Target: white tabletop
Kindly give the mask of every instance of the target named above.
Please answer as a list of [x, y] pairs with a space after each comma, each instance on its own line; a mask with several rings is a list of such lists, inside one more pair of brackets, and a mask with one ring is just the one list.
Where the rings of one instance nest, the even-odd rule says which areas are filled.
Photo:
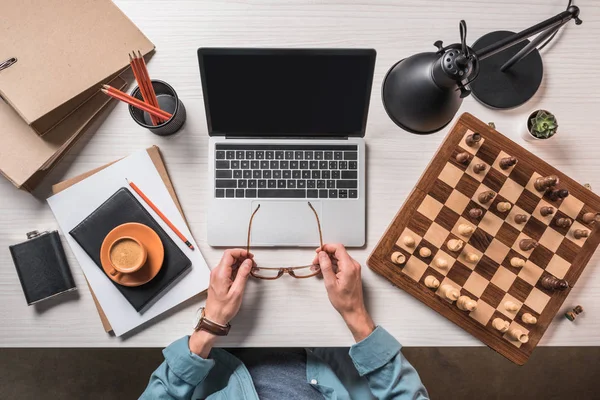
[[[152, 76], [172, 83], [188, 111], [186, 127], [176, 136], [163, 139], [140, 128], [132, 121], [124, 104], [119, 104], [95, 135], [85, 137], [47, 179], [35, 197], [12, 186], [7, 180], [0, 179], [0, 300], [0, 346], [101, 347], [127, 346], [131, 347], [164, 346], [192, 330], [193, 313], [204, 297], [194, 298], [128, 338], [116, 338], [104, 333], [82, 272], [69, 248], [65, 248], [80, 296], [51, 306], [27, 307], [7, 246], [23, 241], [27, 231], [58, 229], [46, 200], [49, 185], [81, 173], [156, 143], [161, 149], [193, 233], [210, 267], [216, 265], [222, 252], [206, 244], [207, 154], [208, 137], [196, 51], [199, 46], [341, 47], [374, 47], [378, 52], [366, 138], [368, 149], [368, 192], [367, 247], [350, 251], [364, 265], [373, 247], [405, 199], [449, 129], [427, 136], [410, 135], [395, 126], [385, 113], [379, 96], [384, 73], [398, 60], [415, 53], [434, 50], [433, 42], [441, 38], [447, 44], [459, 41], [458, 20], [467, 19], [469, 43], [491, 30], [521, 30], [564, 10], [567, 0], [526, 0], [518, 2], [505, 0], [455, 1], [438, 0], [318, 1], [292, 0], [265, 1], [153, 0], [114, 0], [155, 44], [158, 51], [148, 65]], [[543, 53], [545, 74], [541, 89], [529, 103], [512, 111], [493, 111], [468, 98], [461, 107], [486, 122], [495, 121], [497, 129], [580, 182], [588, 182], [600, 192], [600, 145], [597, 118], [600, 108], [599, 56], [600, 52], [600, 4], [592, 0], [580, 0], [582, 26], [570, 23]], [[353, 339], [328, 300], [321, 279], [297, 280], [286, 277], [273, 282], [249, 281], [243, 305], [229, 336], [218, 343], [224, 346], [349, 346]], [[475, 346], [482, 343], [364, 266], [363, 275], [367, 305], [376, 323], [384, 326], [405, 346]], [[561, 310], [580, 304], [586, 309], [574, 324], [567, 321], [559, 314], [540, 343], [549, 346], [600, 345], [600, 274], [600, 252], [594, 256]], [[556, 113], [560, 126], [559, 135], [546, 143], [526, 143], [519, 137], [527, 114], [541, 107]], [[262, 263], [278, 266], [311, 261], [312, 250], [265, 250], [256, 252]]]

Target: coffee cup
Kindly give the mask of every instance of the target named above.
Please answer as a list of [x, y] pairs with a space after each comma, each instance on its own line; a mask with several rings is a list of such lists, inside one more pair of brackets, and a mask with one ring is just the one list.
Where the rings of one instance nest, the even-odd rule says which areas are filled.
[[138, 271], [145, 265], [147, 258], [147, 251], [143, 244], [136, 238], [128, 236], [123, 236], [118, 238], [110, 244], [108, 253], [110, 264], [113, 267], [110, 273], [113, 277], [119, 274], [130, 274]]

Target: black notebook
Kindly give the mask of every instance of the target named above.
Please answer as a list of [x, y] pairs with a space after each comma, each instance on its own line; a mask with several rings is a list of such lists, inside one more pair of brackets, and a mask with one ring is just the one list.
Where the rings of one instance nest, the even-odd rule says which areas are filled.
[[162, 293], [181, 278], [191, 267], [191, 261], [174, 242], [128, 189], [124, 188], [120, 189], [99, 207], [89, 216], [70, 231], [70, 234], [86, 252], [101, 270], [100, 251], [104, 239], [111, 230], [124, 223], [135, 222], [146, 225], [152, 229], [159, 235], [164, 247], [164, 259], [162, 268], [155, 278], [143, 285], [136, 287], [125, 287], [110, 280], [138, 312], [142, 312], [157, 300]]
[[31, 305], [47, 298], [76, 289], [58, 232], [54, 231], [40, 234], [35, 233], [34, 237], [22, 243], [10, 246], [9, 247], [27, 303]]

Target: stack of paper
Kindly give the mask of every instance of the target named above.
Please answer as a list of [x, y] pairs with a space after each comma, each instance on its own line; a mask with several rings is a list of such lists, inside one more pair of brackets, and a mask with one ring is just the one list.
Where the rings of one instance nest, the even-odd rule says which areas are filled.
[[[66, 239], [79, 263], [91, 288], [115, 335], [119, 336], [154, 318], [184, 301], [208, 288], [210, 271], [198, 248], [197, 244], [193, 239], [184, 219], [148, 152], [142, 150], [103, 169], [49, 198], [48, 202]], [[126, 179], [135, 182], [172, 223], [188, 238], [196, 250], [192, 250], [185, 245], [164, 222], [138, 195], [134, 194], [150, 214], [173, 239], [178, 246], [192, 262], [192, 269], [151, 306], [141, 314], [134, 309], [106, 275], [94, 262], [68, 232], [69, 232], [119, 189], [127, 185]]]

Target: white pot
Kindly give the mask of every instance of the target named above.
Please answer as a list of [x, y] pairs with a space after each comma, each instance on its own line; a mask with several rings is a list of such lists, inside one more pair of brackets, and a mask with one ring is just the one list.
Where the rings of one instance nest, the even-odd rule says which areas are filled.
[[543, 141], [548, 140], [554, 137], [558, 132], [548, 138], [539, 138], [535, 136], [530, 132], [528, 124], [529, 124], [529, 120], [533, 115], [535, 113], [541, 110], [536, 110], [536, 111], [530, 114], [529, 115], [525, 122], [524, 127], [522, 130], [522, 134], [523, 138], [527, 141]]

